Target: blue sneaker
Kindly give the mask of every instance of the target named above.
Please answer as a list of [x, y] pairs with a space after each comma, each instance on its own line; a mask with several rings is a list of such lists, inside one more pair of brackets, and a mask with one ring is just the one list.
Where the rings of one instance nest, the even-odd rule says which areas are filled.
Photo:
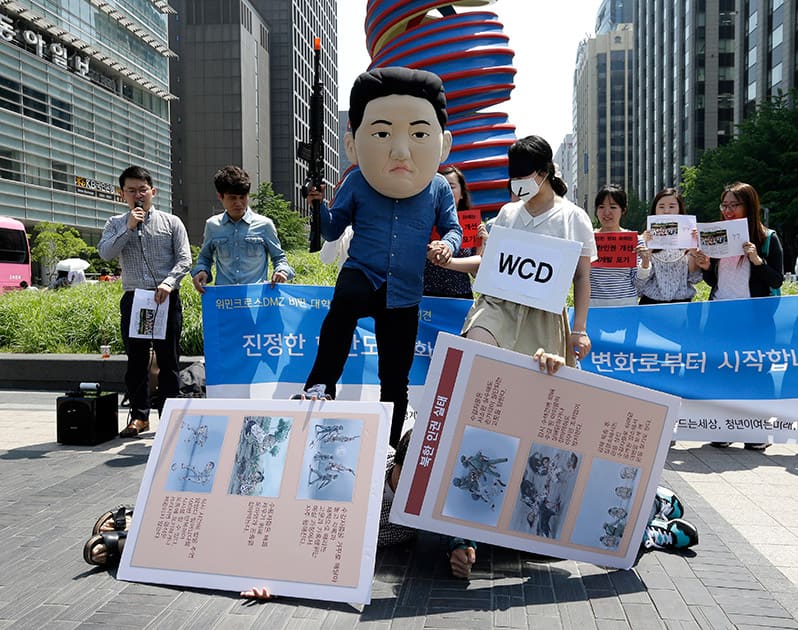
[[658, 485], [654, 499], [655, 505], [654, 519], [666, 521], [673, 519], [680, 519], [684, 514], [684, 507], [678, 496], [670, 490]]
[[647, 549], [686, 549], [698, 544], [698, 532], [695, 526], [688, 522], [681, 519], [674, 519], [665, 521], [653, 519], [645, 530], [643, 544]]

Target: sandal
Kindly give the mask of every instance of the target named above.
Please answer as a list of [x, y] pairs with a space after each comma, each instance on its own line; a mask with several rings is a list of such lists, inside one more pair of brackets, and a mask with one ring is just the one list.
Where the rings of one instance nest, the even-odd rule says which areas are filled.
[[119, 433], [119, 437], [123, 438], [132, 437], [136, 437], [144, 432], [149, 431], [149, 421], [140, 419], [132, 419], [126, 428]]
[[133, 506], [125, 505], [121, 505], [115, 509], [106, 512], [99, 517], [92, 529], [92, 535], [100, 534], [102, 526], [106, 524], [109, 520], [113, 520], [113, 530], [107, 531], [126, 531], [129, 529], [133, 513]]
[[[127, 532], [121, 531], [115, 531], [111, 532], [106, 532], [93, 536], [84, 544], [83, 555], [85, 562], [91, 565], [106, 567], [111, 566], [115, 566], [119, 562], [124, 545], [127, 536]], [[97, 561], [92, 558], [92, 553], [99, 545], [103, 545], [106, 553], [104, 561]]]

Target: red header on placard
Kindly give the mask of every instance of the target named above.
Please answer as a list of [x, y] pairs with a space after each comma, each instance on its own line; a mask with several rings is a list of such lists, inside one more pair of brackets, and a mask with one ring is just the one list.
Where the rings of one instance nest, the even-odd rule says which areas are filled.
[[437, 453], [440, 439], [448, 412], [451, 400], [451, 396], [462, 359], [463, 351], [450, 348], [447, 352], [441, 373], [431, 412], [424, 430], [424, 438], [418, 459], [416, 463], [410, 490], [404, 511], [409, 514], [419, 515], [428, 485], [431, 472]]
[[598, 259], [592, 262], [592, 267], [613, 268], [632, 268], [637, 266], [637, 255], [636, 251], [638, 240], [638, 234], [632, 230], [627, 232], [594, 232], [597, 249]]

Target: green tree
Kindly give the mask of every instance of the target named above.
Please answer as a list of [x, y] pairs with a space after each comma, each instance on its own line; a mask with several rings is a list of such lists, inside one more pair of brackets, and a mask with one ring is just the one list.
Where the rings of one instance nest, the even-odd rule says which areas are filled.
[[88, 246], [81, 237], [77, 229], [59, 223], [41, 222], [33, 228], [33, 245], [31, 249], [31, 260], [40, 264], [42, 271], [43, 280], [46, 284], [54, 277], [56, 264], [63, 259], [73, 257], [82, 257], [89, 261], [93, 251], [96, 255], [96, 249]]
[[280, 194], [274, 191], [271, 182], [263, 182], [251, 197], [251, 206], [254, 211], [270, 218], [275, 224], [281, 245], [286, 250], [297, 249], [307, 247], [308, 241], [306, 222], [297, 211], [292, 209], [289, 202]]
[[785, 269], [792, 269], [795, 260], [798, 231], [798, 92], [794, 90], [786, 95], [781, 94], [761, 103], [753, 114], [739, 125], [737, 136], [725, 145], [705, 152], [696, 166], [683, 168], [682, 186], [689, 213], [696, 215], [700, 221], [720, 220], [718, 206], [721, 192], [724, 186], [735, 181], [750, 183], [759, 193], [762, 207], [768, 209], [767, 224], [779, 233], [785, 247]]

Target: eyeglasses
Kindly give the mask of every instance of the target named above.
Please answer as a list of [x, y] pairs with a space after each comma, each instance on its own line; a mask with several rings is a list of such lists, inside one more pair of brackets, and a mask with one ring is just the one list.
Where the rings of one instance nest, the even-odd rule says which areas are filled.
[[740, 202], [731, 202], [729, 203], [724, 203], [720, 204], [719, 208], [721, 212], [732, 212], [738, 207], [744, 205]]
[[144, 194], [148, 193], [151, 189], [148, 185], [144, 187], [136, 188], [125, 188], [124, 191], [126, 194], [133, 195], [140, 194]]

